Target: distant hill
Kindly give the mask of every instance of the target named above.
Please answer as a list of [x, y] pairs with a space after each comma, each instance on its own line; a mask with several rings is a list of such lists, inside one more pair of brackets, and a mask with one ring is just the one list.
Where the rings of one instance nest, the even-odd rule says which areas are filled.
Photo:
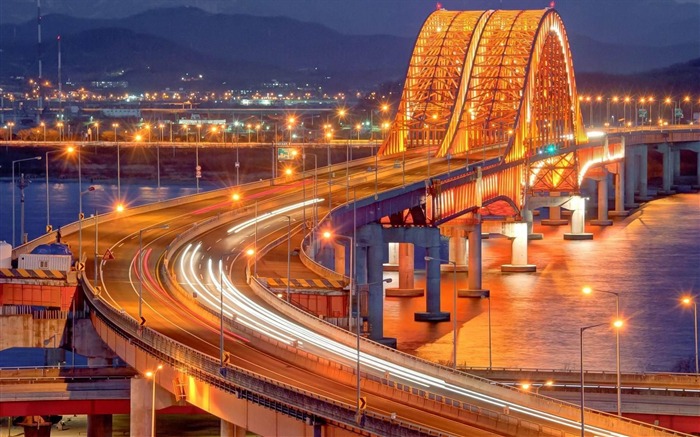
[[[128, 80], [134, 90], [185, 86], [189, 88], [213, 89], [241, 87], [275, 79], [320, 86], [329, 91], [367, 88], [386, 81], [403, 81], [414, 43], [414, 39], [385, 35], [346, 35], [319, 24], [303, 22], [284, 17], [215, 14], [191, 7], [176, 7], [148, 11], [121, 19], [86, 19], [54, 14], [43, 17], [44, 53], [43, 68], [47, 77], [56, 77], [57, 54], [55, 36], [61, 34], [63, 44], [63, 77], [78, 82], [88, 80]], [[578, 79], [584, 83], [590, 78], [639, 73], [642, 64], [648, 69], [659, 69], [700, 57], [700, 41], [674, 45], [662, 38], [640, 41], [637, 45], [604, 43], [572, 33], [570, 40]], [[18, 75], [31, 76], [36, 75], [36, 24], [34, 20], [20, 24], [0, 25], [0, 79]], [[186, 74], [204, 76], [203, 80], [184, 84], [179, 79]], [[679, 21], [679, 26], [692, 24], [690, 17], [688, 22]]]

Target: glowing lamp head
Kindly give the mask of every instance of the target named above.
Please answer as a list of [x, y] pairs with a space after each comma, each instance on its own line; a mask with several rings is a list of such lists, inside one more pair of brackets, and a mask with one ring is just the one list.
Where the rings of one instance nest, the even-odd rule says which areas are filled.
[[147, 371], [146, 374], [145, 374], [147, 378], [149, 378], [153, 377], [154, 373], [151, 371]]
[[322, 235], [323, 235], [323, 238], [327, 239], [331, 238], [332, 234], [330, 231], [324, 231]]
[[255, 253], [254, 249], [250, 248], [252, 249], [247, 249], [246, 251], [246, 255], [251, 256]]
[[136, 135], [135, 137], [135, 141], [139, 142], [140, 141], [142, 140], [142, 136], [140, 135]]
[[691, 305], [693, 302], [693, 300], [689, 297], [686, 296], [681, 299], [681, 303], [685, 305]]
[[75, 150], [76, 149], [72, 146], [68, 146], [66, 150], [69, 154], [74, 152]]
[[292, 175], [292, 171], [291, 168], [287, 168], [286, 170], [285, 168], [285, 174], [289, 176], [290, 175]]
[[531, 384], [527, 382], [523, 383], [521, 383], [521, 388], [524, 390], [529, 390], [531, 386]]
[[582, 289], [583, 294], [592, 294], [592, 288], [588, 286], [587, 286]]
[[232, 200], [237, 202], [238, 201], [242, 198], [241, 197], [239, 193], [236, 193], [232, 194]]
[[618, 319], [613, 322], [613, 326], [618, 329], [619, 329], [623, 326], [624, 322], [620, 319]]
[[125, 208], [123, 204], [122, 203], [118, 203], [115, 208], [117, 212], [123, 212]]

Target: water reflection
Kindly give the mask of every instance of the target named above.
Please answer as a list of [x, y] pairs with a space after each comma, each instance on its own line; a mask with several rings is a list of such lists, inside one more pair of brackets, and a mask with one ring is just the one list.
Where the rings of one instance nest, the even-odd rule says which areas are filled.
[[[615, 297], [604, 293], [585, 297], [580, 290], [584, 286], [620, 292], [620, 311], [626, 322], [621, 335], [621, 366], [623, 371], [668, 371], [680, 360], [694, 355], [692, 312], [679, 306], [679, 296], [690, 291], [700, 292], [700, 194], [683, 194], [650, 202], [632, 216], [616, 220], [614, 226], [606, 228], [587, 227], [587, 231], [594, 232], [594, 241], [563, 241], [563, 235], [568, 229], [535, 225], [535, 232], [544, 232], [545, 240], [529, 242], [529, 261], [537, 265], [537, 273], [501, 274], [500, 265], [510, 262], [510, 242], [504, 238], [484, 239], [483, 258], [483, 287], [491, 290], [493, 366], [501, 367], [579, 368], [579, 327], [613, 320], [615, 312]], [[428, 324], [413, 321], [413, 312], [425, 310], [425, 298], [402, 299], [387, 297], [385, 311], [385, 336], [399, 337], [399, 347], [426, 359], [449, 361], [452, 349], [452, 323]], [[488, 301], [484, 299], [458, 299], [458, 362], [474, 366], [488, 366]], [[586, 368], [615, 370], [615, 331], [604, 326], [585, 332]], [[441, 300], [443, 310], [452, 311], [452, 272], [443, 272]], [[467, 288], [466, 273], [458, 273], [458, 288]], [[423, 287], [426, 280], [421, 271], [416, 278], [416, 286]], [[396, 274], [388, 272], [384, 275], [398, 281]]]

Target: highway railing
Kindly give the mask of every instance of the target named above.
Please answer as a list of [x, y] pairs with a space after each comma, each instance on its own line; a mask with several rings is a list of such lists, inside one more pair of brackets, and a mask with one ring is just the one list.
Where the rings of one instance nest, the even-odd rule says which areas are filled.
[[[147, 327], [140, 326], [136, 320], [124, 313], [120, 312], [93, 295], [93, 290], [90, 284], [82, 280], [83, 288], [92, 309], [91, 316], [93, 323], [101, 337], [110, 345], [110, 337], [118, 336], [128, 341], [129, 347], [138, 348], [162, 362], [185, 371], [189, 375], [242, 399], [264, 405], [272, 406], [279, 411], [309, 422], [313, 422], [318, 419], [329, 420], [351, 428], [355, 426], [355, 406], [334, 400], [269, 378], [230, 364], [223, 365], [220, 361], [173, 340]], [[441, 436], [446, 434], [403, 420], [392, 420], [391, 417], [367, 411], [364, 416], [363, 430], [379, 435], [414, 436]], [[106, 328], [110, 333], [103, 332]]]

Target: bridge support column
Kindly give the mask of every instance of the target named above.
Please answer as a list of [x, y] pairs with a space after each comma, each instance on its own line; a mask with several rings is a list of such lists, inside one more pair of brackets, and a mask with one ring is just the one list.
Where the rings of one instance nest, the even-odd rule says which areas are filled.
[[569, 223], [567, 219], [562, 219], [561, 214], [561, 206], [549, 206], [549, 219], [545, 219], [541, 220], [541, 224], [547, 226], [558, 226], [565, 225]]
[[635, 208], [638, 206], [635, 202], [635, 192], [638, 186], [637, 152], [631, 147], [629, 149], [625, 148], [624, 175], [625, 180], [624, 189], [624, 206], [630, 208]]
[[511, 250], [511, 264], [506, 264], [501, 266], [501, 272], [532, 272], [536, 271], [536, 266], [527, 262], [527, 247], [528, 243], [527, 222], [507, 222], [503, 224], [503, 234], [510, 238], [512, 243]]
[[571, 233], [564, 233], [564, 240], [588, 240], [593, 239], [593, 233], [585, 233], [585, 199], [580, 196], [573, 196], [567, 203], [573, 211], [571, 222]]
[[414, 282], [414, 245], [409, 243], [394, 243], [398, 248], [398, 288], [387, 288], [385, 292], [387, 297], [415, 297], [424, 295], [424, 290], [420, 288], [415, 288]]
[[[467, 271], [467, 250], [466, 252], [467, 244], [467, 239], [464, 234], [464, 230], [462, 229], [452, 228], [449, 240], [449, 260], [455, 262], [457, 271]], [[453, 266], [448, 264], [446, 265], [443, 264], [440, 268], [446, 270], [453, 271]]]
[[346, 271], [346, 248], [343, 244], [337, 243], [333, 243], [334, 253], [334, 271], [340, 274], [348, 276], [348, 273]]
[[247, 433], [246, 429], [221, 419], [220, 424], [221, 424], [220, 429], [220, 437], [246, 437]]
[[151, 434], [151, 416], [152, 382], [144, 378], [136, 377], [131, 379], [130, 386], [130, 437], [136, 437], [147, 436]]
[[87, 433], [88, 437], [112, 437], [112, 415], [108, 414], [94, 414], [92, 415], [88, 415], [87, 422]]
[[657, 146], [657, 150], [662, 154], [662, 168], [663, 172], [662, 179], [662, 188], [659, 194], [674, 194], [671, 190], [672, 181], [673, 177], [673, 170], [672, 168], [673, 158], [670, 146], [669, 144], [664, 144]]
[[696, 171], [696, 185], [699, 186], [700, 186], [700, 151], [699, 149], [696, 155], [697, 162]]
[[681, 174], [680, 169], [681, 153], [680, 149], [674, 148], [672, 149], [673, 163], [672, 161], [673, 170], [672, 174], [674, 179], [672, 180], [675, 181], [675, 179], [680, 178]]
[[383, 258], [383, 242], [382, 230], [380, 226], [375, 225], [373, 226], [364, 226], [363, 228], [368, 228], [372, 231], [371, 245], [367, 247], [367, 272], [368, 294], [368, 312], [367, 317], [369, 328], [369, 338], [390, 347], [396, 348], [396, 339], [383, 337], [383, 309], [384, 295], [383, 268], [382, 264]]
[[638, 163], [638, 189], [639, 195], [638, 197], [640, 201], [646, 201], [651, 200], [648, 194], [648, 145], [642, 145], [637, 147], [638, 151], [637, 155]]
[[[596, 181], [597, 185], [598, 203], [598, 212], [597, 219], [591, 220], [589, 224], [596, 226], [608, 226], [612, 225], [612, 220], [609, 219], [608, 214], [608, 172], [606, 169], [602, 169], [603, 176], [600, 180]], [[573, 225], [573, 217], [572, 219], [572, 227]]]
[[387, 251], [388, 259], [386, 264], [384, 264], [384, 271], [393, 271], [398, 268], [399, 258], [399, 247], [400, 243], [392, 242], [387, 243]]
[[482, 289], [482, 228], [480, 220], [472, 226], [468, 233], [469, 254], [468, 263], [468, 289], [457, 291], [459, 297], [481, 297], [488, 294], [488, 290]]
[[429, 234], [429, 239], [431, 244], [426, 246], [426, 256], [434, 258], [434, 260], [426, 262], [426, 312], [419, 312], [414, 314], [414, 320], [418, 321], [437, 322], [450, 320], [450, 312], [440, 312], [440, 261], [436, 261], [440, 259], [439, 230], [436, 228], [429, 228], [423, 230]]
[[614, 211], [610, 211], [608, 215], [615, 217], [627, 216], [629, 213], [625, 210], [626, 186], [626, 176], [625, 165], [619, 161], [616, 165], [616, 173], [614, 174], [615, 196], [615, 207]]
[[543, 240], [543, 233], [534, 233], [533, 228], [534, 222], [533, 211], [529, 209], [523, 209], [521, 212], [523, 221], [527, 223], [528, 235], [528, 240]]

